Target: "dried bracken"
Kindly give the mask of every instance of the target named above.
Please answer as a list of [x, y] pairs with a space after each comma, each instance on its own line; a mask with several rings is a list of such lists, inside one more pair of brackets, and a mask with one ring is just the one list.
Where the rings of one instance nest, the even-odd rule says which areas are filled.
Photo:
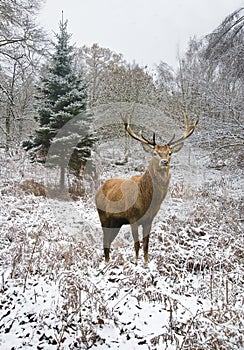
[[[1, 160], [6, 165], [1, 178], [1, 226], [0, 249], [1, 272], [0, 295], [0, 316], [1, 348], [8, 348], [9, 339], [15, 337], [16, 348], [26, 347], [41, 348], [54, 347], [58, 349], [109, 349], [124, 348], [193, 350], [213, 349], [220, 350], [240, 350], [243, 346], [243, 241], [241, 191], [237, 179], [232, 177], [240, 171], [237, 163], [230, 169], [220, 170], [206, 166], [219, 155], [214, 153], [211, 159], [201, 157], [204, 151], [200, 150], [202, 166], [206, 171], [196, 186], [183, 175], [178, 179], [173, 180], [170, 192], [154, 223], [151, 236], [150, 263], [145, 265], [142, 258], [135, 264], [132, 239], [128, 228], [123, 229], [111, 252], [111, 262], [106, 265], [103, 261], [102, 237], [93, 197], [85, 196], [80, 200], [69, 203], [45, 197], [39, 197], [28, 194], [19, 189], [18, 180], [24, 181], [18, 172], [21, 168], [17, 162], [6, 162], [3, 154]], [[110, 173], [118, 170], [109, 164], [102, 164], [101, 168]], [[30, 167], [26, 171], [29, 179], [34, 177], [35, 169]], [[63, 227], [63, 215], [68, 228]]]

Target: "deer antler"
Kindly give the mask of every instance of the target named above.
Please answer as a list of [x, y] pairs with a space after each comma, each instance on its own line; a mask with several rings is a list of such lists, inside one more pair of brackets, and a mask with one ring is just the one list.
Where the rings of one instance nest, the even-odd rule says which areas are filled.
[[154, 147], [156, 146], [155, 133], [153, 133], [153, 139], [152, 141], [147, 139], [142, 135], [140, 136], [135, 133], [131, 128], [129, 124], [129, 121], [127, 116], [121, 116], [122, 119], [124, 124], [125, 129], [131, 137], [132, 137], [138, 141], [140, 141], [140, 142]]
[[168, 143], [168, 146], [170, 146], [178, 144], [182, 142], [187, 138], [194, 132], [195, 128], [198, 123], [199, 119], [197, 118], [191, 126], [189, 123], [188, 115], [185, 111], [184, 113], [185, 124], [186, 126], [185, 131], [182, 136], [178, 139], [174, 141], [175, 135], [172, 138]]

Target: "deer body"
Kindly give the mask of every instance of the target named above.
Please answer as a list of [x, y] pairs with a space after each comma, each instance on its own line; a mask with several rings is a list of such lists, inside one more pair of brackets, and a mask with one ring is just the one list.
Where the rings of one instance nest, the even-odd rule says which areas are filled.
[[[109, 222], [119, 220], [126, 224], [132, 224], [136, 222], [139, 224], [154, 218], [159, 209], [162, 202], [166, 195], [170, 178], [169, 171], [163, 179], [152, 177], [148, 168], [147, 170], [142, 176], [134, 176], [129, 179], [122, 179], [120, 178], [107, 180], [101, 187], [96, 196], [96, 203], [100, 217], [103, 217], [103, 222], [109, 224]], [[121, 211], [115, 213], [110, 201], [114, 203], [120, 201], [118, 208], [121, 207]], [[153, 194], [153, 188], [155, 192], [154, 196], [158, 198], [154, 205], [151, 209], [149, 214], [148, 210], [152, 202]], [[99, 208], [103, 207], [104, 203], [100, 203], [99, 200], [104, 200], [104, 195], [101, 196], [101, 192], [105, 195], [106, 199], [104, 210], [100, 210]], [[133, 202], [133, 206], [130, 206], [131, 198], [136, 198], [137, 199]], [[148, 213], [146, 217], [144, 216], [147, 211]]]
[[153, 141], [149, 141], [136, 135], [130, 128], [126, 119], [125, 124], [126, 130], [132, 137], [149, 146], [152, 153], [152, 158], [147, 169], [143, 175], [138, 176], [134, 176], [129, 179], [109, 179], [101, 186], [96, 195], [96, 204], [103, 231], [104, 241], [104, 247], [105, 261], [108, 262], [111, 243], [117, 235], [122, 225], [126, 224], [130, 224], [134, 241], [134, 245], [136, 256], [136, 261], [138, 258], [140, 245], [138, 234], [138, 227], [141, 225], [143, 229], [143, 239], [144, 261], [148, 262], [148, 251], [149, 237], [152, 224], [154, 218], [158, 212], [168, 190], [170, 179], [170, 157], [173, 152], [177, 152], [182, 148], [183, 144], [180, 138], [180, 142], [173, 146], [169, 144], [161, 146], [155, 143], [155, 135]]

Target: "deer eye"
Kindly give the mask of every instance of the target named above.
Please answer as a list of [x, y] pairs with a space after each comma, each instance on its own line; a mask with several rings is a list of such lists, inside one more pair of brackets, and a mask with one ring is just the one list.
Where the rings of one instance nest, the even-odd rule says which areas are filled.
[[172, 151], [169, 151], [168, 154], [170, 157], [172, 155]]
[[158, 155], [157, 151], [154, 151], [153, 154], [153, 156], [157, 156]]

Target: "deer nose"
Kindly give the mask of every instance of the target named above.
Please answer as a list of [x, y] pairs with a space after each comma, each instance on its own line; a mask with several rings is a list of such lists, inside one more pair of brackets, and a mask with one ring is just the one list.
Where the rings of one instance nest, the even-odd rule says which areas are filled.
[[160, 166], [168, 166], [169, 163], [167, 159], [164, 159], [160, 160]]

